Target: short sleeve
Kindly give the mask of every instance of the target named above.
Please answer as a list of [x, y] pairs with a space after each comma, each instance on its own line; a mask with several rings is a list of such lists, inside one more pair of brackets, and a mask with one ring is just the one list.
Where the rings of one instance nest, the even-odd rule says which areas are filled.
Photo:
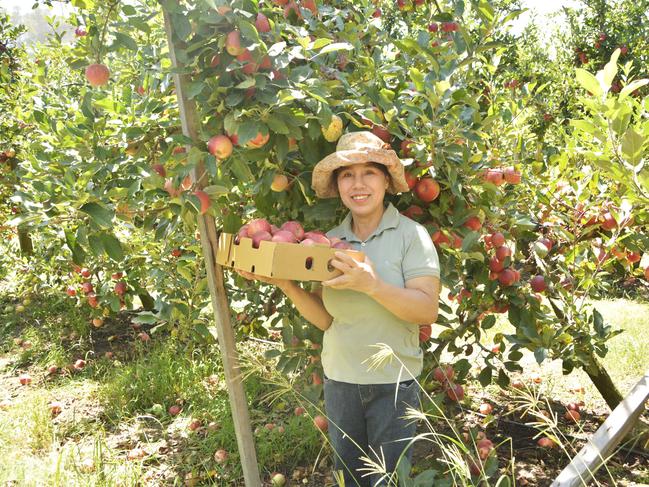
[[440, 266], [437, 252], [430, 236], [424, 227], [420, 225], [416, 225], [413, 229], [406, 234], [405, 251], [402, 266], [404, 282], [416, 277], [429, 276], [440, 277]]

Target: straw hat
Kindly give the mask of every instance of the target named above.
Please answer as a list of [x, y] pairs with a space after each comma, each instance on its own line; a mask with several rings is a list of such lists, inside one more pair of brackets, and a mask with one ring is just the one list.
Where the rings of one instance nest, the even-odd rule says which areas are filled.
[[390, 175], [389, 185], [387, 191], [393, 194], [409, 191], [409, 188], [405, 179], [404, 166], [394, 151], [378, 137], [369, 131], [361, 131], [342, 135], [337, 144], [336, 151], [319, 161], [314, 168], [312, 175], [312, 187], [319, 198], [331, 198], [339, 196], [336, 181], [332, 180], [333, 171], [339, 168], [361, 163], [373, 162], [385, 165]]

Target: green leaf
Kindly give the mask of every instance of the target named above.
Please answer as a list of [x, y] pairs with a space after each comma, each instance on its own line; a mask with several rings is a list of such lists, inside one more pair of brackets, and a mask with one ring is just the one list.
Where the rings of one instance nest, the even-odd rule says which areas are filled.
[[602, 315], [599, 313], [597, 309], [593, 309], [593, 322], [594, 328], [599, 337], [603, 337], [607, 334], [605, 332], [604, 321]]
[[106, 233], [101, 235], [101, 240], [107, 255], [113, 260], [117, 262], [121, 262], [124, 258], [124, 253], [121, 244], [118, 239], [114, 236]]
[[94, 256], [98, 257], [104, 253], [104, 247], [103, 243], [101, 239], [98, 235], [90, 235], [88, 238], [88, 243], [92, 252]]
[[287, 125], [278, 117], [271, 116], [264, 120], [271, 131], [275, 133], [284, 134], [289, 134], [292, 132]]
[[98, 203], [91, 202], [83, 205], [79, 210], [90, 215], [95, 223], [101, 226], [107, 227], [111, 226], [114, 215], [113, 211], [103, 206]]
[[182, 41], [187, 40], [192, 30], [190, 22], [188, 16], [181, 14], [175, 14], [171, 16], [171, 21], [173, 28], [174, 32], [178, 38]]
[[235, 159], [230, 166], [231, 171], [232, 171], [237, 179], [242, 182], [249, 182], [254, 180], [254, 177], [249, 167], [246, 162], [241, 159]]
[[493, 371], [491, 367], [487, 366], [487, 367], [483, 368], [481, 372], [479, 373], [478, 378], [479, 381], [482, 386], [485, 387], [491, 384], [492, 378], [492, 373]]
[[538, 347], [534, 352], [534, 355], [536, 360], [538, 364], [541, 364], [547, 357], [547, 349], [542, 347]]
[[590, 134], [594, 134], [599, 130], [592, 122], [585, 120], [571, 120], [570, 123], [572, 125], [576, 128], [586, 133]]
[[619, 96], [620, 101], [625, 98], [636, 90], [644, 86], [649, 83], [649, 79], [643, 79], [639, 80], [635, 80], [628, 84], [620, 91]]
[[612, 84], [613, 80], [617, 74], [617, 60], [620, 54], [620, 49], [616, 49], [611, 57], [610, 61], [606, 64], [602, 70], [597, 73], [597, 78], [603, 91], [608, 91]]
[[238, 24], [242, 37], [247, 40], [251, 41], [256, 44], [260, 42], [259, 34], [257, 30], [253, 24], [249, 22], [241, 20]]
[[634, 165], [640, 161], [642, 157], [642, 148], [645, 142], [645, 137], [638, 133], [631, 127], [626, 132], [622, 138], [621, 147], [622, 152], [630, 163]]
[[130, 37], [122, 33], [118, 32], [112, 32], [115, 37], [115, 43], [133, 51], [138, 51], [138, 44]]
[[589, 92], [596, 96], [602, 96], [603, 92], [599, 82], [596, 77], [589, 72], [580, 68], [576, 68], [576, 78], [579, 84], [585, 89]]
[[155, 314], [148, 312], [143, 312], [132, 318], [132, 320], [131, 321], [135, 323], [144, 324], [152, 324], [156, 323], [159, 319]]
[[345, 42], [341, 42], [339, 43], [335, 43], [329, 44], [324, 47], [319, 51], [318, 55], [320, 55], [341, 50], [345, 50], [350, 51], [354, 49], [353, 45], [349, 43]]

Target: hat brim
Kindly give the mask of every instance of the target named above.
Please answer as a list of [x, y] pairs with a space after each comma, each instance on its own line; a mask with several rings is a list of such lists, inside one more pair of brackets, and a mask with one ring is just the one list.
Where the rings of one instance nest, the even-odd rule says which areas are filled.
[[393, 194], [407, 192], [409, 188], [405, 178], [404, 166], [394, 150], [378, 149], [371, 149], [367, 150], [347, 150], [335, 152], [327, 156], [317, 163], [312, 174], [312, 186], [318, 198], [333, 198], [339, 196], [336, 183], [332, 176], [336, 169], [362, 163], [374, 162], [386, 166], [390, 175], [389, 185], [387, 191]]

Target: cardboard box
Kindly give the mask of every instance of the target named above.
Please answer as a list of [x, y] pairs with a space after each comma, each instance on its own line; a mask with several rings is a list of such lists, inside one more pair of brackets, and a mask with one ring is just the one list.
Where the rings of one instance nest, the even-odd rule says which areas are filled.
[[302, 281], [321, 281], [330, 279], [342, 273], [333, 267], [329, 263], [337, 250], [350, 254], [357, 260], [364, 260], [364, 253], [360, 251], [333, 249], [325, 245], [308, 246], [297, 244], [278, 242], [262, 241], [258, 249], [253, 248], [251, 238], [241, 238], [239, 244], [235, 244], [235, 234], [221, 233], [219, 237], [217, 251], [217, 263], [223, 266], [235, 268], [254, 273], [261, 276]]

